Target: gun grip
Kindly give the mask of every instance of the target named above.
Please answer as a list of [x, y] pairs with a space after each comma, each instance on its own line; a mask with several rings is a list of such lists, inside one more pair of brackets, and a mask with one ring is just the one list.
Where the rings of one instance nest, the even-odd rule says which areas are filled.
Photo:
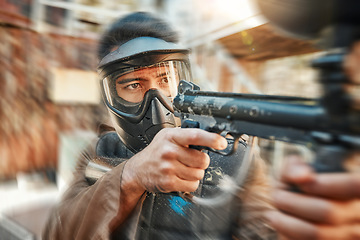
[[[200, 126], [199, 122], [190, 120], [184, 120], [181, 125], [181, 128], [200, 128]], [[189, 145], [189, 148], [195, 149], [200, 151], [206, 149], [206, 147], [201, 146]]]

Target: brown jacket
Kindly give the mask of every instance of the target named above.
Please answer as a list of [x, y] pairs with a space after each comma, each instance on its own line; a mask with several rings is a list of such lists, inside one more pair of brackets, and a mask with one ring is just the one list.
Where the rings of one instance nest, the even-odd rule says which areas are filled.
[[[121, 192], [120, 185], [123, 168], [126, 163], [123, 162], [99, 179], [94, 185], [90, 185], [85, 178], [85, 167], [87, 166], [89, 159], [94, 159], [96, 156], [87, 154], [80, 161], [76, 170], [72, 184], [64, 194], [61, 201], [56, 205], [49, 218], [47, 225], [43, 234], [43, 239], [47, 240], [68, 239], [111, 239], [111, 233], [119, 226], [114, 226], [119, 206]], [[246, 182], [243, 187], [243, 191], [238, 196], [242, 206], [242, 210], [239, 214], [238, 231], [233, 239], [269, 239], [273, 237], [272, 230], [263, 222], [262, 213], [272, 207], [269, 200], [269, 183], [266, 172], [266, 165], [262, 160], [258, 159], [254, 163], [248, 174]]]

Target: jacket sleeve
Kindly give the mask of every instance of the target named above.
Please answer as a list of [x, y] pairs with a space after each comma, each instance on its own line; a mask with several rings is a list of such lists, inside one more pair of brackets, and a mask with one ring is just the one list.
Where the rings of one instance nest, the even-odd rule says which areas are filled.
[[270, 176], [268, 172], [266, 163], [259, 157], [255, 157], [242, 190], [238, 195], [240, 207], [239, 217], [237, 225], [236, 235], [236, 239], [244, 239], [265, 240], [276, 239], [276, 233], [265, 221], [263, 215], [266, 211], [274, 209], [273, 205], [272, 205], [270, 196], [271, 188]]
[[114, 224], [119, 216], [118, 215], [120, 199], [120, 186], [122, 171], [126, 162], [121, 163], [103, 176], [93, 185], [89, 185], [85, 177], [85, 169], [88, 163], [88, 157], [84, 157], [79, 163], [71, 185], [64, 194], [60, 202], [54, 208], [49, 217], [43, 233], [43, 239], [47, 240], [66, 239], [108, 239], [113, 229]]

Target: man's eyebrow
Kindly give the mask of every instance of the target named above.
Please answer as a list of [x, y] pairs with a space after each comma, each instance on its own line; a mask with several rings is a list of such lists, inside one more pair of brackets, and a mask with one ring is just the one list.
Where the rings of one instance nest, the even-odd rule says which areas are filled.
[[116, 81], [117, 84], [123, 84], [128, 83], [134, 81], [142, 81], [145, 79], [140, 78], [136, 77], [138, 78], [126, 78], [119, 80], [118, 78]]
[[162, 72], [156, 75], [158, 76], [155, 77], [161, 77], [169, 75], [170, 72]]

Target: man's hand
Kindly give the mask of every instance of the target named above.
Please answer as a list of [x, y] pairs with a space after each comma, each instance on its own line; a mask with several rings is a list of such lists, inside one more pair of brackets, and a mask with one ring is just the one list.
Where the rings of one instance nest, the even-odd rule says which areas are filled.
[[[360, 239], [360, 173], [338, 173], [318, 174], [314, 173], [310, 167], [304, 163], [297, 157], [293, 156], [289, 161], [283, 172], [282, 178], [282, 182], [286, 184], [294, 184], [298, 186], [303, 193], [297, 193], [284, 190], [279, 187], [274, 192], [274, 204], [280, 211], [269, 212], [266, 216], [270, 223], [279, 233], [283, 239], [320, 239], [333, 240]], [[357, 155], [357, 161], [359, 161], [360, 155]]]
[[153, 140], [150, 145], [129, 160], [124, 169], [123, 180], [128, 183], [132, 182], [137, 190], [144, 192], [146, 190], [151, 191], [170, 192], [174, 191], [191, 192], [196, 190], [199, 184], [199, 180], [204, 177], [204, 171], [209, 165], [210, 159], [207, 154], [197, 150], [189, 148], [189, 145], [193, 145], [206, 146], [220, 150], [226, 148], [227, 144], [226, 139], [217, 134], [198, 129], [167, 128], [160, 131]]

